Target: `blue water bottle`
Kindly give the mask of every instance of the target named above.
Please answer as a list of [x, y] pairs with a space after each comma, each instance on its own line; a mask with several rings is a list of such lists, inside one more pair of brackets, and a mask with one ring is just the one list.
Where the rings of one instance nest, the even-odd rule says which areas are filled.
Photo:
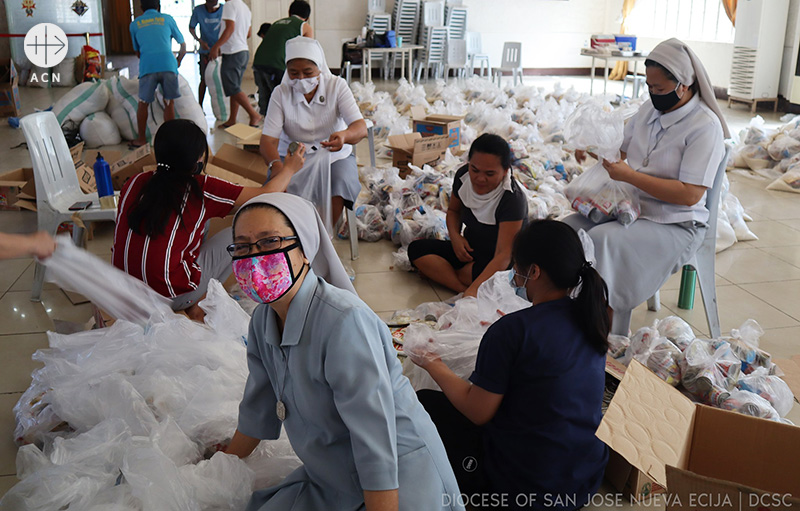
[[109, 164], [103, 159], [102, 155], [98, 152], [93, 168], [98, 195], [100, 200], [100, 205], [102, 209], [114, 209], [116, 205]]

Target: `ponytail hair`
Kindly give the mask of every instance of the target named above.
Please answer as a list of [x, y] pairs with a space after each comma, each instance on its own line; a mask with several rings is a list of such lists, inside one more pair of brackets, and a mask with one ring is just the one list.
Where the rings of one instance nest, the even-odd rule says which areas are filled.
[[202, 198], [202, 192], [195, 175], [197, 171], [197, 162], [202, 157], [205, 166], [208, 160], [208, 146], [205, 134], [195, 123], [186, 119], [174, 119], [163, 123], [156, 133], [153, 146], [156, 160], [158, 164], [155, 172], [142, 189], [135, 205], [128, 214], [128, 222], [131, 229], [138, 234], [155, 237], [163, 233], [170, 216], [173, 212], [180, 217], [187, 192], [197, 198]]
[[536, 265], [546, 274], [558, 289], [569, 290], [579, 287], [579, 291], [575, 300], [577, 320], [592, 346], [600, 353], [606, 354], [611, 323], [608, 311], [608, 294], [607, 285], [596, 270], [585, 258], [582, 244], [576, 232], [566, 224], [555, 220], [538, 220], [532, 222], [518, 233], [514, 241], [513, 250], [513, 258], [520, 271], [526, 270]]

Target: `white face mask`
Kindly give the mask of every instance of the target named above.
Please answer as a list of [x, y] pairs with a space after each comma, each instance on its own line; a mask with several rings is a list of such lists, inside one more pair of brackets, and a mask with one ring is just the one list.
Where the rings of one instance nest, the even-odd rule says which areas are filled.
[[315, 90], [315, 89], [319, 84], [319, 76], [301, 79], [291, 79], [289, 82], [292, 89], [299, 93], [304, 94], [308, 94]]

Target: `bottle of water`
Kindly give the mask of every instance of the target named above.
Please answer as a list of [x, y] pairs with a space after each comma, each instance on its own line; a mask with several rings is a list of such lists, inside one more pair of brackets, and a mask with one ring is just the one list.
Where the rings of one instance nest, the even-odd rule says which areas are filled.
[[112, 209], [116, 208], [116, 200], [113, 189], [109, 164], [104, 159], [98, 151], [96, 160], [93, 166], [94, 175], [101, 208], [104, 209]]

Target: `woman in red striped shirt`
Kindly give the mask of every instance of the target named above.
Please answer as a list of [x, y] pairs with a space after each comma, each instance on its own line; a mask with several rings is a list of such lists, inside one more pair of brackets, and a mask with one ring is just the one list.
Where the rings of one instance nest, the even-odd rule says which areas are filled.
[[113, 246], [113, 265], [142, 280], [159, 293], [173, 300], [172, 309], [185, 311], [190, 318], [201, 320], [204, 314], [197, 304], [205, 295], [209, 279], [214, 278], [224, 282], [232, 271], [226, 247], [232, 240], [229, 228], [208, 239], [206, 235], [208, 219], [228, 216], [250, 199], [264, 193], [285, 191], [293, 174], [303, 166], [305, 149], [302, 145], [294, 154], [288, 155], [284, 164], [291, 172], [279, 174], [260, 187], [243, 187], [202, 173], [208, 159], [208, 145], [204, 132], [190, 120], [176, 119], [164, 123], [155, 135], [154, 152], [158, 164], [156, 170], [139, 174], [125, 184], [121, 193]]

